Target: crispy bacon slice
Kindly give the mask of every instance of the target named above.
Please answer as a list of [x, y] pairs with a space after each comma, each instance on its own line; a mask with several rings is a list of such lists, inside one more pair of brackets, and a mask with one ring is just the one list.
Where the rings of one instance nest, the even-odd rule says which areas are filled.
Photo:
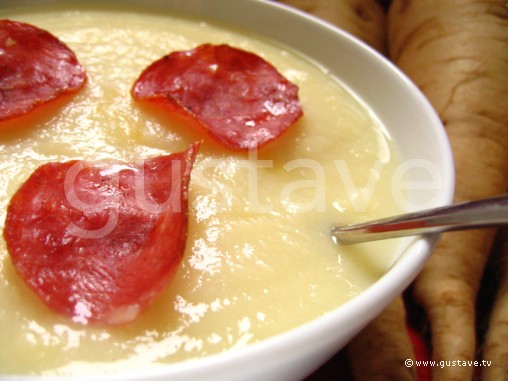
[[0, 121], [9, 119], [23, 115], [63, 94], [76, 92], [86, 83], [86, 73], [74, 54], [66, 45], [53, 35], [34, 26], [25, 23], [8, 20], [0, 20]]
[[131, 93], [136, 100], [150, 102], [164, 106], [171, 112], [182, 114], [207, 130], [212, 137], [230, 149], [235, 150], [245, 150], [259, 148], [271, 141], [276, 139], [298, 120], [303, 114], [298, 97], [298, 87], [286, 79], [270, 64], [260, 57], [252, 53], [225, 45], [204, 44], [192, 50], [174, 52], [153, 63], [144, 70], [134, 84]]
[[72, 317], [74, 321], [83, 323], [92, 322], [108, 324], [121, 324], [130, 322], [137, 318], [163, 290], [173, 276], [182, 258], [187, 237], [188, 215], [188, 189], [191, 169], [200, 144], [194, 143], [187, 151], [134, 163], [93, 163], [78, 161], [45, 164], [37, 169], [14, 195], [9, 204], [4, 235], [12, 261], [19, 274], [43, 301], [53, 310]]

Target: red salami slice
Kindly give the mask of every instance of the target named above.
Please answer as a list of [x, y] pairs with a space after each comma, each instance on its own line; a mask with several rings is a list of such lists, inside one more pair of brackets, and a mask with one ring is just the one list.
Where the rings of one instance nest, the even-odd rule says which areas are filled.
[[189, 51], [174, 52], [153, 63], [144, 70], [133, 86], [132, 94], [135, 99], [164, 105], [172, 112], [184, 114], [206, 129], [211, 136], [232, 150], [244, 150], [258, 148], [280, 136], [301, 117], [302, 111], [298, 97], [298, 87], [282, 76], [273, 66], [257, 55], [225, 45], [214, 45], [206, 44]]
[[38, 106], [56, 98], [62, 94], [75, 92], [83, 86], [86, 80], [85, 71], [78, 61], [74, 53], [62, 42], [51, 34], [34, 26], [24, 23], [7, 20], [0, 20], [0, 121], [24, 115]]
[[184, 152], [149, 159], [143, 162], [107, 164], [73, 161], [62, 163], [49, 163], [38, 168], [14, 195], [9, 204], [4, 235], [12, 261], [19, 274], [45, 303], [54, 310], [72, 317], [77, 323], [96, 322], [108, 324], [120, 324], [133, 321], [163, 290], [174, 274], [181, 260], [186, 242], [188, 221], [187, 210], [190, 173], [199, 145], [194, 143]]

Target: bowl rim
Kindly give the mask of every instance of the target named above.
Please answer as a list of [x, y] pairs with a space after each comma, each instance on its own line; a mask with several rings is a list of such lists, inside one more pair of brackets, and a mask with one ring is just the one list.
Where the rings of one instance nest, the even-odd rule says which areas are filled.
[[[122, 5], [122, 9], [131, 6], [138, 7], [142, 4], [149, 12], [158, 9], [181, 12], [195, 18], [206, 13], [206, 20], [215, 21], [235, 26], [243, 30], [252, 31], [257, 35], [266, 36], [271, 40], [301, 52], [301, 47], [294, 47], [295, 37], [286, 32], [274, 37], [282, 30], [282, 26], [297, 21], [300, 29], [307, 31], [308, 38], [315, 38], [315, 33], [329, 41], [337, 41], [371, 60], [402, 88], [407, 90], [411, 102], [419, 105], [430, 122], [429, 128], [436, 139], [437, 149], [442, 155], [441, 166], [443, 177], [443, 188], [435, 201], [436, 206], [452, 203], [454, 188], [454, 176], [453, 157], [446, 133], [438, 116], [426, 98], [407, 76], [385, 57], [362, 41], [336, 26], [328, 22], [284, 4], [263, 0], [216, 0], [209, 2], [198, 0], [152, 0], [149, 6], [141, 0], [115, 0], [107, 3], [108, 6]], [[404, 242], [406, 249], [385, 274], [363, 292], [324, 315], [290, 330], [244, 347], [177, 363], [171, 363], [166, 366], [126, 373], [65, 376], [66, 380], [87, 380], [91, 378], [108, 381], [141, 379], [148, 380], [164, 377], [178, 377], [184, 374], [205, 375], [225, 366], [242, 364], [246, 366], [251, 362], [271, 356], [275, 356], [282, 351], [292, 351], [299, 343], [319, 339], [326, 340], [328, 331], [341, 322], [347, 322], [361, 311], [374, 308], [370, 303], [388, 295], [393, 299], [414, 279], [430, 255], [440, 236], [436, 234], [423, 237], [408, 238]], [[230, 18], [238, 12], [245, 13], [245, 9], [256, 9], [256, 19], [265, 17], [280, 24], [272, 28], [269, 34], [260, 26], [253, 29], [254, 21], [250, 21], [249, 26], [245, 26], [246, 18]], [[0, 380], [63, 380], [61, 376], [0, 375]], [[68, 1], [44, 0], [37, 2], [37, 6], [57, 4], [82, 6], [82, 2], [78, 0]], [[16, 5], [12, 9], [21, 8], [33, 4], [32, 0], [5, 1]], [[311, 51], [303, 51], [304, 56], [314, 59]], [[377, 305], [374, 309], [381, 313], [383, 305]], [[91, 1], [86, 6], [99, 4], [99, 1]], [[326, 63], [317, 60], [318, 65], [327, 67]]]

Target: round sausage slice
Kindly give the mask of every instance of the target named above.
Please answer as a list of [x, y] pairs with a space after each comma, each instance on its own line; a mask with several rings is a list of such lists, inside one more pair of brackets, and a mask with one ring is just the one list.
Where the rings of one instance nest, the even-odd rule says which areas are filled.
[[66, 45], [53, 35], [34, 26], [25, 23], [8, 20], [0, 20], [0, 121], [24, 115], [39, 106], [57, 98], [62, 94], [76, 92], [83, 86], [86, 80], [86, 73], [73, 52]]
[[45, 164], [38, 168], [13, 196], [8, 207], [4, 236], [11, 259], [18, 273], [35, 292], [51, 309], [71, 317], [74, 321], [82, 323], [93, 322], [108, 324], [121, 324], [130, 322], [137, 318], [163, 290], [174, 274], [182, 258], [187, 237], [188, 215], [188, 188], [191, 170], [199, 145], [194, 143], [187, 151], [134, 163], [94, 163], [79, 161]]
[[255, 54], [225, 45], [204, 44], [192, 50], [174, 52], [154, 62], [143, 71], [132, 87], [132, 95], [136, 100], [152, 102], [164, 106], [171, 112], [183, 114], [207, 130], [212, 137], [231, 150], [246, 150], [258, 148], [279, 137], [303, 115], [298, 96], [298, 87], [286, 79], [269, 63]]

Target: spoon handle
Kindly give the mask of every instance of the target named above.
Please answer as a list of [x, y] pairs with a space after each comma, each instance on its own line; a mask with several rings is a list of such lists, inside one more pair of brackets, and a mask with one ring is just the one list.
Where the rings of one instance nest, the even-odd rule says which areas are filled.
[[332, 227], [332, 236], [335, 242], [346, 244], [357, 243], [413, 235], [443, 232], [453, 230], [459, 230], [508, 224], [508, 194], [500, 196], [451, 205], [377, 220], [353, 225]]

